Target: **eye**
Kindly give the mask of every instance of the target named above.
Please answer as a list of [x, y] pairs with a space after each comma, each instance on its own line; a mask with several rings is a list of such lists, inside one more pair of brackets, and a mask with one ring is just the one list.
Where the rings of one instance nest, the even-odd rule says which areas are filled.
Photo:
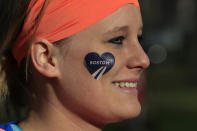
[[143, 36], [141, 35], [139, 35], [138, 38], [139, 43], [142, 44], [143, 44], [144, 40]]
[[123, 40], [126, 38], [123, 36], [120, 36], [113, 38], [108, 41], [109, 42], [114, 44], [121, 45], [123, 44]]

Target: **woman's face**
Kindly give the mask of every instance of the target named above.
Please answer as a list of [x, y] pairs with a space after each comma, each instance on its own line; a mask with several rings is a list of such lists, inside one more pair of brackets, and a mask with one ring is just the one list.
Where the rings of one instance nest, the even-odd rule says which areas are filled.
[[[138, 115], [141, 109], [137, 96], [136, 84], [139, 80], [142, 73], [149, 65], [149, 60], [142, 48], [138, 40], [142, 33], [142, 23], [140, 9], [131, 5], [127, 5], [122, 7], [116, 12], [93, 25], [82, 31], [72, 36], [66, 45], [62, 55], [64, 57], [59, 57], [59, 68], [61, 75], [58, 79], [60, 86], [57, 90], [57, 95], [60, 101], [64, 104], [65, 108], [73, 112], [86, 120], [96, 123], [105, 123], [112, 122], [134, 117]], [[113, 54], [115, 58], [115, 63], [111, 70], [105, 74], [98, 80], [94, 79], [89, 72], [84, 63], [85, 56], [91, 52], [95, 52], [100, 55], [106, 52]], [[129, 84], [135, 88], [121, 88], [114, 85], [122, 84], [123, 87]]]

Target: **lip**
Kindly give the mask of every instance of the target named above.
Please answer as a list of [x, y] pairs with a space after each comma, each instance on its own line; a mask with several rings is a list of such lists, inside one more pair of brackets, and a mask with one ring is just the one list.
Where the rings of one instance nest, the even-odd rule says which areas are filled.
[[116, 80], [111, 83], [120, 82], [129, 82], [138, 83], [139, 81], [139, 79], [137, 78], [135, 79], [129, 79], [117, 80]]
[[138, 91], [137, 88], [123, 88], [125, 87], [121, 88], [113, 86], [115, 88], [120, 92], [133, 95], [137, 96], [138, 95]]

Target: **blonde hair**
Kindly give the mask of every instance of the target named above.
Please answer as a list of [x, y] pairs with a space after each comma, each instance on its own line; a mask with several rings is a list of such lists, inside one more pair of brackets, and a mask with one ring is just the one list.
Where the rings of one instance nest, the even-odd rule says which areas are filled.
[[0, 67], [0, 100], [4, 100], [8, 94], [8, 86], [6, 77], [6, 73], [4, 68], [3, 65], [5, 65], [4, 62], [6, 58], [4, 57], [2, 57], [0, 61], [1, 61], [0, 64], [1, 62]]

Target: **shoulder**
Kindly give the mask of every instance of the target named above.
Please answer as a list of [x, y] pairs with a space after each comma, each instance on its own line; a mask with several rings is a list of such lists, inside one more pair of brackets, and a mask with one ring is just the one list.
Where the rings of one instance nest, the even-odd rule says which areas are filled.
[[0, 125], [0, 131], [13, 131], [12, 125], [17, 123], [15, 122], [10, 122], [8, 123], [7, 123]]

